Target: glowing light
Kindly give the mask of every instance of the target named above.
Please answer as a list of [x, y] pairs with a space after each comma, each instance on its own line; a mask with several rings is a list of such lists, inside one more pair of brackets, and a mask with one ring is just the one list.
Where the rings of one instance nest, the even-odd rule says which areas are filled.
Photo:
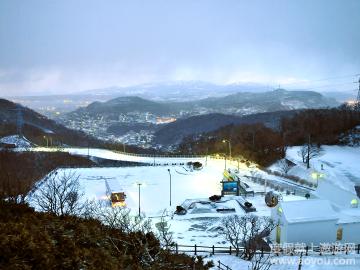
[[346, 102], [348, 105], [354, 105], [358, 102], [354, 100], [350, 100]]
[[359, 203], [357, 199], [352, 199], [351, 201], [351, 205], [355, 206], [359, 204], [357, 203]]
[[112, 206], [113, 208], [118, 207], [125, 207], [126, 205], [126, 203], [124, 202], [115, 202], [111, 204], [113, 205]]

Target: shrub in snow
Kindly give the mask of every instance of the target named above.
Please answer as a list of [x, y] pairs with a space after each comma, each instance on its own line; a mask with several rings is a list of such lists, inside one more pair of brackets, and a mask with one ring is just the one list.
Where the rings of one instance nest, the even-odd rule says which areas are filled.
[[219, 195], [213, 195], [209, 197], [209, 200], [212, 201], [217, 201], [221, 200], [221, 196]]

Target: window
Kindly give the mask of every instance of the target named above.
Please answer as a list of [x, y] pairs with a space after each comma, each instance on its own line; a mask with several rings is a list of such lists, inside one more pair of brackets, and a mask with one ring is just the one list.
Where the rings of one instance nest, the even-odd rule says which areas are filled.
[[281, 240], [281, 227], [278, 225], [276, 228], [276, 243], [278, 243], [279, 244]]
[[337, 230], [337, 234], [336, 239], [337, 241], [341, 241], [343, 237], [343, 228], [338, 228]]

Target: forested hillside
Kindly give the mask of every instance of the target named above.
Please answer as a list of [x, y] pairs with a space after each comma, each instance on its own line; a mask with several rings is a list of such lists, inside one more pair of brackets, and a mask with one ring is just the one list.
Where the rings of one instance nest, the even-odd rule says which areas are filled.
[[235, 125], [231, 125], [223, 127], [215, 131], [185, 138], [178, 148], [179, 152], [183, 153], [204, 154], [229, 153], [228, 144], [223, 142], [223, 140], [231, 141], [232, 156], [240, 156], [257, 162], [262, 165], [268, 165], [276, 160], [284, 157], [286, 147], [296, 145], [309, 144], [336, 144], [340, 142], [340, 135], [360, 124], [360, 112], [354, 110], [345, 106], [334, 109], [315, 109], [299, 111], [295, 115], [288, 117], [283, 117], [281, 121], [278, 129], [271, 129], [261, 124]]

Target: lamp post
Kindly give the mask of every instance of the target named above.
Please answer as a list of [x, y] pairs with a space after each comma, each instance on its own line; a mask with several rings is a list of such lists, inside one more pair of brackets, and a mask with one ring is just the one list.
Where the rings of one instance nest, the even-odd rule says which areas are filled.
[[140, 199], [141, 195], [141, 191], [140, 186], [141, 188], [142, 183], [137, 183], [138, 187], [138, 203], [139, 207], [138, 212], [139, 210], [138, 214], [140, 218], [141, 212], [141, 206], [140, 202], [141, 203]]
[[316, 183], [317, 183], [316, 185], [318, 188], [319, 178], [321, 178], [325, 175], [324, 174], [317, 172], [313, 172], [311, 175], [313, 179], [316, 179]]
[[42, 137], [46, 140], [46, 146], [48, 147], [49, 146], [49, 142], [47, 137], [45, 136]]
[[172, 204], [172, 180], [171, 173], [170, 169], [168, 169], [169, 177], [170, 183], [169, 181], [170, 187], [170, 207]]
[[221, 142], [225, 143], [228, 143], [229, 150], [229, 154], [230, 160], [232, 155], [231, 146], [231, 140], [222, 139], [224, 140]]

